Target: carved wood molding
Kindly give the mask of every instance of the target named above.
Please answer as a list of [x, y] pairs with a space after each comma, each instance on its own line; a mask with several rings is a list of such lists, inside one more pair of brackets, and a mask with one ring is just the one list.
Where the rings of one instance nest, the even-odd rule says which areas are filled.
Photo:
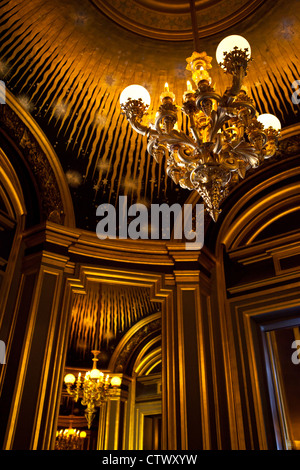
[[73, 208], [70, 195], [68, 192], [67, 185], [64, 174], [50, 144], [35, 122], [30, 116], [26, 116], [24, 112], [15, 99], [12, 94], [7, 91], [7, 103], [0, 106], [0, 124], [2, 129], [15, 145], [22, 156], [27, 166], [31, 172], [37, 188], [41, 206], [41, 216], [43, 221], [51, 221], [61, 225], [67, 224], [74, 227], [74, 219]]

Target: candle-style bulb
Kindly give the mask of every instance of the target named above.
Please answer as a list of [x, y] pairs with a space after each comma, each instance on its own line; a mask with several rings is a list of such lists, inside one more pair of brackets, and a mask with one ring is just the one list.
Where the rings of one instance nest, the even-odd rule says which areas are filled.
[[192, 91], [192, 85], [190, 81], [188, 79], [187, 84], [187, 91]]
[[175, 94], [169, 90], [169, 86], [167, 82], [164, 85], [164, 91], [161, 93], [160, 98], [162, 104], [164, 99], [175, 101]]

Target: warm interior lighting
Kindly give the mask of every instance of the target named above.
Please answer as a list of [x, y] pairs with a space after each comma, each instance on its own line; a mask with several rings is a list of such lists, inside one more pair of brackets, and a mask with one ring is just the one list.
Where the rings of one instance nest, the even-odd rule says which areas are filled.
[[114, 387], [120, 387], [121, 383], [121, 378], [117, 376], [113, 376], [115, 377], [112, 377], [111, 382], [111, 386]]
[[64, 382], [67, 384], [74, 384], [76, 379], [74, 375], [72, 374], [67, 374], [64, 379]]
[[97, 369], [95, 368], [90, 371], [90, 378], [93, 379], [98, 379], [103, 378], [103, 376], [104, 374]]
[[58, 450], [82, 450], [83, 441], [86, 437], [86, 432], [77, 430], [71, 427], [67, 429], [62, 429], [56, 432], [56, 437], [55, 448]]
[[219, 44], [216, 51], [216, 59], [218, 64], [222, 63], [224, 59], [224, 53], [228, 53], [234, 51], [235, 47], [240, 50], [243, 50], [248, 49], [248, 50], [247, 54], [249, 59], [251, 58], [251, 48], [249, 43], [244, 37], [237, 35], [230, 35], [222, 40]]
[[[196, 89], [192, 89], [190, 82], [187, 83], [187, 89], [183, 94], [183, 102], [181, 108], [175, 104], [175, 96], [170, 90], [167, 82], [160, 96], [160, 105], [155, 118], [155, 123], [150, 126], [143, 125], [142, 120], [147, 108], [143, 103], [130, 100], [120, 106], [133, 129], [148, 138], [148, 151], [160, 165], [165, 165], [168, 176], [184, 189], [195, 190], [199, 193], [207, 210], [214, 221], [218, 219], [221, 210], [220, 206], [232, 186], [244, 178], [247, 171], [252, 168], [257, 168], [265, 160], [275, 155], [277, 148], [280, 124], [276, 117], [267, 120], [263, 117], [256, 118], [257, 113], [254, 102], [243, 85], [251, 55], [251, 49], [247, 40], [241, 36], [232, 35], [220, 42], [216, 54], [217, 60], [224, 72], [232, 76], [232, 82], [222, 95], [215, 91], [210, 74], [212, 58], [204, 52], [195, 52], [187, 60], [187, 68], [191, 73]], [[187, 120], [188, 126], [186, 133], [178, 130], [182, 125], [176, 126], [181, 116], [181, 123]], [[161, 161], [165, 158], [166, 162]]]
[[193, 91], [192, 85], [190, 81], [188, 79], [187, 84], [187, 91]]
[[266, 113], [258, 116], [257, 119], [264, 127], [266, 129], [270, 128], [270, 127], [277, 131], [279, 131], [281, 128], [281, 124], [279, 119], [275, 116], [271, 114]]
[[93, 358], [93, 366], [91, 370], [87, 372], [83, 378], [79, 372], [77, 380], [73, 374], [67, 374], [64, 379], [67, 388], [67, 392], [74, 400], [76, 403], [81, 398], [81, 403], [86, 407], [85, 414], [88, 424], [88, 428], [90, 428], [96, 412], [96, 407], [100, 407], [106, 402], [109, 397], [117, 395], [120, 391], [121, 379], [118, 377], [113, 377], [112, 384], [109, 374], [104, 375], [96, 366], [100, 352], [97, 350], [92, 350]]
[[139, 85], [134, 84], [127, 87], [123, 90], [120, 96], [120, 104], [123, 105], [130, 99], [131, 100], [141, 100], [146, 106], [150, 106], [151, 98], [149, 92], [143, 87]]

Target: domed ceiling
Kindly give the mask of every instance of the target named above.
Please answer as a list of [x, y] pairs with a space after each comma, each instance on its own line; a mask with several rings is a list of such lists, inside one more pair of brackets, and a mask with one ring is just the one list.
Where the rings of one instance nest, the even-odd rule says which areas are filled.
[[[191, 193], [176, 186], [165, 174], [164, 169], [147, 154], [146, 139], [132, 131], [120, 111], [119, 98], [121, 90], [131, 83], [141, 84], [149, 90], [152, 101], [146, 121], [153, 120], [163, 86], [167, 80], [180, 105], [189, 74], [186, 70], [186, 59], [193, 51], [192, 29], [188, 2], [179, 0], [171, 2], [156, 0], [32, 0], [2, 0], [1, 5], [0, 42], [0, 77], [26, 111], [32, 115], [55, 149], [67, 179], [73, 199], [77, 226], [95, 232], [97, 205], [106, 202], [117, 205], [119, 195], [128, 195], [129, 203], [140, 202], [147, 204], [185, 202]], [[256, 104], [258, 111], [276, 114], [284, 127], [299, 121], [299, 106], [293, 104], [291, 83], [300, 78], [299, 55], [300, 24], [297, 17], [298, 1], [245, 1], [201, 0], [195, 2], [201, 49], [214, 58], [217, 45], [227, 34], [240, 34], [246, 37], [251, 45], [253, 57], [245, 83]], [[228, 85], [229, 79], [213, 60], [211, 76], [217, 88], [223, 92]]]
[[[168, 40], [168, 41], [189, 40], [193, 39], [193, 34], [191, 26], [191, 6], [189, 1], [184, 1], [178, 0], [170, 2], [158, 0], [91, 0], [98, 8], [110, 18], [115, 21], [120, 25], [134, 32], [150, 38]], [[263, 0], [255, 0], [251, 1], [243, 0], [236, 0], [232, 1], [222, 0], [202, 0], [194, 2], [199, 33], [198, 36], [204, 38], [209, 35], [219, 32], [234, 25], [246, 17], [256, 9], [259, 5], [263, 3]]]

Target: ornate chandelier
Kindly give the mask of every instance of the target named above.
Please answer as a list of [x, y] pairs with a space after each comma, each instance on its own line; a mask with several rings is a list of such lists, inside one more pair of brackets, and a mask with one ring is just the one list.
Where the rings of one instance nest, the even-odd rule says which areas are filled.
[[62, 429], [56, 433], [55, 449], [60, 450], [81, 450], [83, 446], [83, 442], [86, 437], [86, 432], [74, 429], [70, 427], [70, 428], [66, 429]]
[[82, 379], [80, 372], [76, 378], [73, 374], [68, 374], [63, 378], [66, 385], [67, 392], [74, 400], [76, 403], [81, 398], [81, 405], [86, 406], [85, 415], [88, 425], [89, 430], [96, 413], [96, 407], [100, 407], [107, 401], [108, 397], [116, 396], [119, 392], [121, 383], [121, 378], [117, 376], [111, 377], [107, 374], [106, 376], [104, 373], [97, 369], [97, 362], [100, 351], [96, 350], [92, 350], [93, 358], [93, 366], [92, 370], [88, 371]]
[[[195, 52], [187, 59], [187, 68], [191, 73], [195, 87], [188, 81], [181, 108], [175, 104], [175, 95], [170, 91], [167, 82], [160, 96], [160, 106], [156, 114], [155, 122], [147, 126], [141, 123], [150, 105], [150, 95], [146, 89], [138, 85], [132, 85], [124, 89], [120, 97], [121, 108], [132, 128], [137, 132], [148, 137], [148, 153], [159, 163], [166, 157], [166, 170], [169, 177], [183, 188], [197, 191], [201, 197], [207, 210], [215, 222], [221, 212], [220, 205], [229, 192], [231, 187], [245, 177], [247, 170], [258, 167], [264, 160], [273, 156], [277, 150], [278, 138], [281, 126], [279, 121], [275, 116], [268, 114], [258, 115], [253, 100], [242, 87], [244, 78], [247, 74], [248, 63], [251, 59], [251, 47], [244, 37], [235, 35], [225, 38], [219, 45], [216, 52], [217, 61], [224, 71], [232, 77], [231, 86], [221, 95], [214, 88], [209, 72], [212, 59], [204, 52]], [[188, 132], [179, 131], [178, 118], [180, 108], [183, 117], [187, 116]]]

